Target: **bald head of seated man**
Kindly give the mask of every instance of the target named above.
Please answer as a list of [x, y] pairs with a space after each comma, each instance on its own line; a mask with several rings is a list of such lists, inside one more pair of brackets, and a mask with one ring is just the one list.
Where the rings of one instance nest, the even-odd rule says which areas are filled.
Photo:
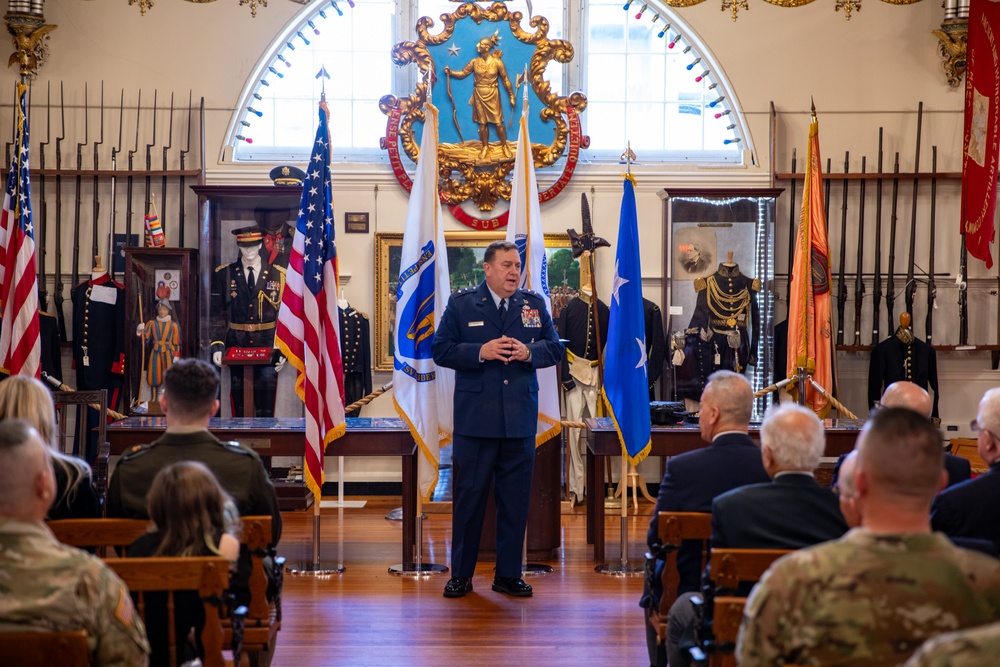
[[[933, 407], [933, 402], [928, 392], [919, 386], [909, 381], [899, 381], [889, 385], [882, 394], [879, 403], [880, 408], [901, 408], [910, 410], [930, 419]], [[948, 472], [947, 487], [963, 482], [971, 478], [971, 464], [967, 459], [946, 453], [944, 460], [944, 469]], [[842, 455], [837, 463], [831, 483], [831, 488], [839, 484], [844, 457]]]

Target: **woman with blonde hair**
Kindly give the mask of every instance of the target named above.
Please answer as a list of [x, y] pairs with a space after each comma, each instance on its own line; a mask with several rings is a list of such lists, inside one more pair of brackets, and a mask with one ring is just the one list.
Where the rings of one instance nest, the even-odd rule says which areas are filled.
[[[152, 522], [151, 530], [131, 544], [127, 552], [128, 557], [168, 557], [225, 556], [234, 566], [241, 548], [238, 539], [239, 515], [235, 503], [221, 487], [213, 473], [202, 462], [180, 461], [163, 468], [155, 476], [146, 498], [147, 511]], [[178, 665], [204, 656], [200, 633], [205, 621], [203, 605], [194, 591], [175, 595], [174, 621], [177, 637], [189, 635], [189, 643], [178, 651]], [[169, 664], [167, 608], [165, 594], [146, 594], [146, 626], [151, 649], [150, 667], [175, 667]]]
[[86, 461], [62, 452], [56, 446], [56, 413], [51, 394], [42, 382], [34, 378], [21, 375], [14, 375], [0, 383], [0, 419], [17, 418], [26, 420], [36, 429], [50, 449], [57, 487], [55, 499], [46, 517], [50, 520], [77, 518], [96, 518], [102, 515], [99, 499], [93, 485], [91, 468]]

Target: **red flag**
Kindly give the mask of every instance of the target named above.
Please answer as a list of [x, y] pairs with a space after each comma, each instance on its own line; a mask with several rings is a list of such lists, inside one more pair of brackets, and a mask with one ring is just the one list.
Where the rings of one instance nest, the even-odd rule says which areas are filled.
[[0, 332], [0, 370], [12, 375], [19, 374], [40, 377], [41, 367], [35, 246], [31, 210], [28, 151], [29, 144], [26, 108], [27, 84], [17, 84], [19, 102], [16, 119], [15, 142], [15, 153], [7, 179], [0, 222], [0, 304], [3, 326]]
[[[804, 367], [817, 383], [830, 393], [833, 384], [832, 355], [829, 250], [822, 183], [823, 179], [818, 138], [818, 122], [814, 110], [809, 130], [808, 154], [802, 208], [793, 263], [793, 273], [788, 323], [787, 377], [795, 376], [797, 367]], [[807, 388], [806, 403], [823, 418], [829, 412], [830, 406], [826, 398], [811, 386]]]
[[990, 248], [995, 236], [993, 223], [996, 199], [998, 147], [998, 129], [1000, 125], [1000, 71], [997, 67], [1000, 32], [1000, 3], [977, 0], [970, 3], [968, 26], [966, 87], [964, 131], [961, 228], [969, 254], [985, 262], [988, 269], [993, 263]]
[[345, 433], [344, 385], [339, 328], [339, 313], [337, 300], [339, 272], [333, 223], [332, 190], [326, 104], [322, 102], [319, 113], [320, 119], [301, 202], [276, 331], [277, 344], [298, 372], [296, 391], [305, 404], [306, 422], [305, 473], [306, 483], [318, 503], [322, 493], [325, 446]]

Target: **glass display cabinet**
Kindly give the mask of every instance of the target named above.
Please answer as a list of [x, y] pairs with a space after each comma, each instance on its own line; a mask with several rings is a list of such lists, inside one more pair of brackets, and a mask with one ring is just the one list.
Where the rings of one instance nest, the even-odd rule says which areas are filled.
[[[668, 188], [662, 193], [664, 230], [662, 304], [668, 340], [667, 363], [662, 394], [666, 400], [685, 400], [692, 406], [698, 402], [708, 374], [724, 368], [745, 374], [755, 391], [771, 383], [774, 361], [774, 270], [773, 253], [775, 206], [782, 189], [714, 189]], [[756, 411], [762, 411], [764, 402], [761, 398]]]

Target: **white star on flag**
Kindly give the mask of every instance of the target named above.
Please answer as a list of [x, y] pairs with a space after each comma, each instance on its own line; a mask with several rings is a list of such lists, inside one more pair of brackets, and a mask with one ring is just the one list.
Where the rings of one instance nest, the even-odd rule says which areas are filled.
[[647, 354], [646, 350], [645, 341], [639, 338], [635, 339], [639, 347], [640, 351], [640, 359], [635, 368], [641, 368], [645, 366], [647, 362]]
[[619, 271], [619, 263], [616, 259], [615, 273], [613, 281], [613, 297], [616, 303], [620, 304], [619, 290], [624, 285], [630, 281], [620, 276]]

